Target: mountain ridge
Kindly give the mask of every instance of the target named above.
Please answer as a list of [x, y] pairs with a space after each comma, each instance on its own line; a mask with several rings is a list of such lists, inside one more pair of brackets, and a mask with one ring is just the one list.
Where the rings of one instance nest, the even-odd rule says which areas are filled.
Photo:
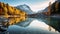
[[33, 12], [28, 5], [24, 4], [23, 5], [19, 5], [15, 7], [18, 9], [24, 11], [28, 14], [33, 14]]

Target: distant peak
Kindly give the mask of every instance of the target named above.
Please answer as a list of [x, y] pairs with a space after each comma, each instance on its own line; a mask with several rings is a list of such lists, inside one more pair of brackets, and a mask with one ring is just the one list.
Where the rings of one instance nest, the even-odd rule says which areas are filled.
[[26, 4], [22, 4], [24, 5], [19, 5], [22, 6], [29, 6]]

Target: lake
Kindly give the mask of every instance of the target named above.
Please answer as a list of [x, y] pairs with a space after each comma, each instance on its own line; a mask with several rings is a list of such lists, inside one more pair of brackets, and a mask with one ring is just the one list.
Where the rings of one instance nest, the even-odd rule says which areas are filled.
[[[57, 31], [55, 31], [55, 29], [51, 27], [51, 31], [49, 31], [49, 26], [50, 25], [52, 24], [54, 24], [55, 27], [57, 21], [58, 23], [59, 21], [60, 20], [53, 18], [27, 18], [27, 20], [22, 22], [15, 25], [13, 25], [9, 26], [8, 30], [10, 34], [59, 34], [59, 32]], [[47, 24], [48, 24], [49, 24], [48, 26]], [[57, 26], [56, 25], [56, 27], [57, 27]]]

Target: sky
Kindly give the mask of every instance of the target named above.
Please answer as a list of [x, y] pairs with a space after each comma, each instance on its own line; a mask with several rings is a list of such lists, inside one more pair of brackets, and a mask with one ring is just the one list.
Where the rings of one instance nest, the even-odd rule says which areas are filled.
[[31, 9], [36, 12], [37, 11], [42, 10], [47, 7], [50, 1], [53, 3], [55, 0], [0, 0], [0, 2], [8, 3], [8, 4], [12, 6], [16, 6], [26, 4], [29, 6], [30, 6]]

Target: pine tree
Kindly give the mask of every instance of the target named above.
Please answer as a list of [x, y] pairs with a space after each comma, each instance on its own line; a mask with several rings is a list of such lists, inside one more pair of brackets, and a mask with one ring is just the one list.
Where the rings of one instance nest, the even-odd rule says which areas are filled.
[[54, 11], [58, 12], [59, 4], [58, 0], [57, 2], [56, 0], [55, 8], [56, 10]]
[[7, 3], [6, 5], [8, 6], [6, 6], [9, 11], [9, 4]]
[[51, 14], [51, 2], [49, 2], [48, 12], [48, 16], [52, 15]]
[[3, 2], [3, 7], [5, 7], [5, 4]]

